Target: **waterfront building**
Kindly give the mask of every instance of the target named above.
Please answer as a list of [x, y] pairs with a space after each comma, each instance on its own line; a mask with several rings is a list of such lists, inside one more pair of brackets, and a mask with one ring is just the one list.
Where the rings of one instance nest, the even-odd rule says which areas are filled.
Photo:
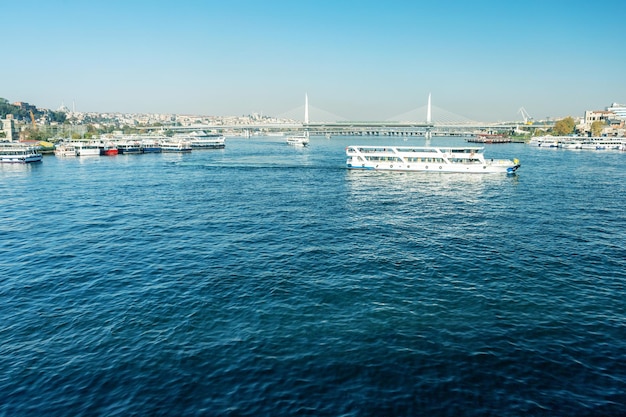
[[617, 103], [612, 103], [612, 105], [606, 108], [606, 110], [613, 113], [617, 118], [621, 119], [626, 120], [626, 105]]

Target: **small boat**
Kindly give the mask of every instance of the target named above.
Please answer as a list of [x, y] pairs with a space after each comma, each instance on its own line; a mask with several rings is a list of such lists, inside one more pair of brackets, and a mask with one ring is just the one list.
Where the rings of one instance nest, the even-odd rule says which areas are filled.
[[100, 144], [96, 142], [74, 142], [76, 148], [78, 157], [100, 156], [101, 151], [100, 148]]
[[146, 138], [141, 140], [141, 145], [140, 143], [142, 153], [161, 153], [162, 149], [160, 141], [156, 139]]
[[109, 156], [118, 155], [119, 151], [116, 145], [112, 143], [105, 143], [101, 145], [100, 150], [100, 154], [105, 156]]
[[306, 131], [302, 134], [297, 134], [291, 135], [287, 137], [286, 141], [289, 145], [298, 146], [307, 146], [309, 143], [309, 135]]
[[189, 143], [193, 149], [220, 149], [225, 147], [225, 136], [218, 134], [208, 134], [203, 131], [194, 131], [186, 135], [174, 135], [172, 139], [175, 140], [181, 140], [189, 142]]
[[518, 160], [498, 159], [485, 159], [482, 147], [420, 147], [398, 146], [353, 146], [346, 147], [347, 161], [347, 168], [352, 169], [360, 169], [394, 171], [444, 172], [449, 173], [505, 173], [514, 174], [521, 166]]
[[42, 161], [43, 155], [34, 147], [7, 143], [5, 144], [0, 144], [0, 163], [29, 163]]
[[[293, 134], [287, 137], [286, 141], [288, 145], [303, 147], [309, 145], [309, 133], [306, 129], [302, 134]], [[305, 107], [304, 122], [304, 126], [308, 126], [309, 122], [308, 96], [309, 95], [305, 94]]]
[[165, 140], [160, 143], [162, 153], [163, 152], [191, 152], [192, 148], [190, 142], [186, 140], [180, 139], [179, 140], [169, 139], [170, 140]]
[[531, 139], [529, 144], [534, 146], [545, 147], [569, 149], [598, 150], [626, 150], [626, 138], [596, 137], [566, 136], [539, 136]]
[[117, 143], [116, 145], [119, 154], [138, 154], [142, 153], [142, 149], [141, 144], [139, 141], [125, 140]]
[[78, 156], [78, 152], [76, 147], [74, 144], [70, 143], [60, 143], [55, 146], [54, 154], [58, 157], [74, 157]]

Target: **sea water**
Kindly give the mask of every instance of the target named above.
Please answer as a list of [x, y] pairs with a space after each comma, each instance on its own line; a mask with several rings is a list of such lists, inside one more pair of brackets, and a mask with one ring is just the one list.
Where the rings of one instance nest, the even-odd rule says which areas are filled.
[[[313, 137], [308, 148], [289, 147], [281, 137], [254, 137], [250, 139], [229, 138], [225, 149], [197, 151], [187, 154], [154, 154], [83, 158], [45, 157], [40, 164], [0, 165], [0, 416], [258, 415], [377, 416], [387, 415], [604, 416], [626, 415], [626, 153], [543, 149], [523, 144], [486, 145], [487, 158], [519, 158], [523, 167], [513, 176], [352, 171], [345, 168], [346, 145], [424, 145], [423, 138]], [[463, 138], [432, 138], [431, 145], [465, 145]]]

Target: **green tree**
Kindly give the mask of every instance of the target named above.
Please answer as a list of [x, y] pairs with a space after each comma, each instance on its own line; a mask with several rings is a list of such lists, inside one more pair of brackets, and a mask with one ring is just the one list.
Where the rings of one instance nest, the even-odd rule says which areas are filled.
[[555, 135], [561, 136], [568, 135], [574, 133], [575, 123], [574, 119], [570, 116], [566, 117], [566, 118], [556, 121], [553, 128]]
[[603, 128], [605, 127], [605, 123], [601, 121], [597, 120], [593, 122], [591, 126], [591, 130], [592, 136], [596, 137], [601, 135]]

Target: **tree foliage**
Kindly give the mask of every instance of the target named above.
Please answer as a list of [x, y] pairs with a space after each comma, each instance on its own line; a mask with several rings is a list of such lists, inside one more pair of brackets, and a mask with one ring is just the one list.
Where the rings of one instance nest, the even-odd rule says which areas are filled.
[[575, 128], [575, 123], [574, 119], [570, 116], [566, 117], [566, 118], [556, 121], [553, 128], [554, 135], [562, 136], [569, 135], [573, 133]]
[[591, 130], [592, 136], [597, 137], [601, 135], [603, 129], [606, 125], [603, 121], [599, 121], [597, 120], [593, 122], [591, 126]]
[[30, 117], [29, 112], [16, 106], [11, 104], [5, 98], [0, 98], [0, 118], [4, 119], [9, 114], [11, 114], [17, 119], [25, 120]]
[[[19, 107], [8, 102], [8, 100], [4, 98], [0, 98], [0, 119], [5, 119], [8, 114], [12, 114], [15, 119], [27, 122], [31, 121], [30, 111]], [[46, 109], [34, 109], [33, 114], [37, 119], [45, 114], [50, 122], [56, 122], [60, 124], [64, 123], [66, 120], [66, 114], [63, 112], [59, 112]]]

